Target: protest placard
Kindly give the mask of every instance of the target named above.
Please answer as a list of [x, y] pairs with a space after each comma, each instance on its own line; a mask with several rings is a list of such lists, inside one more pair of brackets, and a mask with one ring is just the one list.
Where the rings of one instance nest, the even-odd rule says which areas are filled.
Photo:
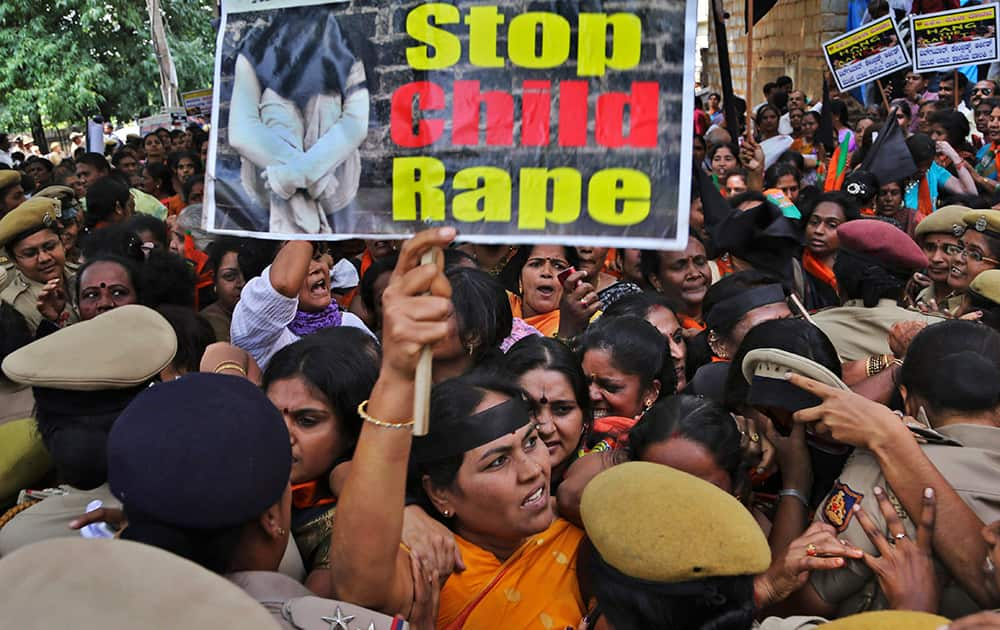
[[873, 81], [910, 65], [910, 61], [893, 18], [888, 15], [831, 40], [823, 44], [823, 51], [829, 68], [840, 90], [845, 91], [860, 85]]
[[207, 226], [211, 231], [268, 238], [341, 239], [355, 237], [403, 238], [430, 225], [455, 225], [463, 239], [477, 242], [588, 244], [668, 249], [686, 244], [692, 167], [693, 107], [694, 62], [695, 4], [676, 0], [631, 0], [603, 12], [587, 3], [559, 0], [515, 0], [493, 5], [474, 3], [266, 0], [226, 1], [218, 41], [206, 199]]
[[150, 132], [160, 128], [165, 128], [169, 129], [173, 127], [174, 118], [171, 113], [161, 113], [147, 117], [138, 119], [140, 135], [145, 135]]
[[997, 61], [1000, 57], [998, 50], [998, 5], [994, 3], [923, 15], [910, 15], [911, 55], [915, 72], [939, 71], [969, 65], [975, 65]]
[[208, 118], [211, 114], [212, 102], [212, 88], [204, 89], [182, 93], [181, 96], [186, 112], [187, 116]]

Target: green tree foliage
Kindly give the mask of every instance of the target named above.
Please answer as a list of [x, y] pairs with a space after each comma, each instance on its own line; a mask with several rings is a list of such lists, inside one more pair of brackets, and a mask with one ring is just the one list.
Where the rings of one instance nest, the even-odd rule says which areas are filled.
[[[23, 129], [43, 122], [47, 125], [66, 123], [80, 124], [88, 116], [99, 112], [106, 117], [125, 120], [147, 115], [161, 107], [158, 70], [151, 41], [148, 14], [144, 0], [3, 0], [0, 4], [0, 88], [0, 129]], [[162, 0], [165, 26], [181, 92], [207, 87], [211, 82], [214, 55], [213, 0]]]

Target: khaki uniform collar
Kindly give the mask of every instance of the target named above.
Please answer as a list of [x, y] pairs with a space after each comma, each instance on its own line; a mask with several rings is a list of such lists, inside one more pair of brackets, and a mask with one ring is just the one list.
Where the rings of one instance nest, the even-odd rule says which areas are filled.
[[992, 451], [1000, 451], [1000, 428], [986, 425], [958, 423], [937, 428], [936, 432], [964, 446]]

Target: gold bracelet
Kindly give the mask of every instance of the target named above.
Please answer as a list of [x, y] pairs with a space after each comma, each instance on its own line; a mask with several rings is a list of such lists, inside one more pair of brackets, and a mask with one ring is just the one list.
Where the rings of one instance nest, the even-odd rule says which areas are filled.
[[368, 399], [358, 405], [357, 410], [358, 415], [365, 421], [377, 426], [392, 429], [412, 429], [415, 420], [411, 420], [404, 422], [396, 423], [383, 421], [373, 417], [367, 413]]
[[247, 371], [240, 364], [234, 361], [222, 361], [214, 368], [214, 373], [220, 373], [226, 370], [234, 370], [240, 373], [243, 377], [247, 377]]
[[867, 358], [866, 369], [867, 376], [871, 377], [881, 372], [888, 366], [890, 362], [886, 355], [872, 355]]

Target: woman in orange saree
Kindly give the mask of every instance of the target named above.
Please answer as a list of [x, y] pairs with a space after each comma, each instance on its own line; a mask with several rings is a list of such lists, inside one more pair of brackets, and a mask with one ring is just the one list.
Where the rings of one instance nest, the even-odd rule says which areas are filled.
[[[430, 434], [413, 440], [411, 433], [416, 362], [422, 345], [432, 345], [449, 335], [450, 288], [444, 275], [419, 264], [422, 254], [432, 246], [445, 247], [456, 235], [453, 229], [423, 231], [405, 244], [384, 297], [383, 364], [371, 398], [358, 409], [365, 420], [348, 477], [341, 493], [337, 519], [333, 525], [331, 577], [338, 597], [408, 617], [415, 626], [445, 628], [513, 627], [576, 627], [584, 613], [575, 573], [576, 546], [583, 532], [554, 515], [549, 494], [550, 470], [548, 452], [518, 388], [508, 379], [463, 376], [435, 386], [430, 399]], [[411, 476], [410, 496], [416, 496], [453, 531], [467, 569], [449, 576], [410, 558], [401, 541], [408, 466], [412, 460], [417, 472]], [[429, 610], [420, 594], [425, 585], [441, 585], [439, 611]]]
[[[508, 294], [514, 317], [520, 318], [547, 337], [557, 336], [567, 338], [574, 336], [583, 330], [590, 319], [602, 307], [593, 282], [584, 271], [575, 271], [561, 280], [559, 275], [577, 268], [579, 259], [575, 248], [559, 245], [536, 245], [528, 247], [522, 247], [508, 265], [517, 271], [518, 292]], [[575, 288], [565, 301], [563, 296], [566, 284]]]

